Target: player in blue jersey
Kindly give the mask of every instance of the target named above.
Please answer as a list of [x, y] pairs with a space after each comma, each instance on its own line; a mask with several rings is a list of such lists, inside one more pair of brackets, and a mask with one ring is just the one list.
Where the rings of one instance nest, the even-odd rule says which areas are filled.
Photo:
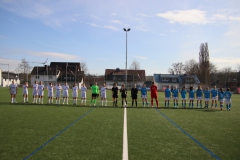
[[187, 93], [185, 89], [185, 87], [183, 87], [181, 91], [182, 105], [183, 108], [186, 108], [186, 93]]
[[227, 92], [226, 90], [225, 94], [226, 106], [228, 111], [230, 111], [231, 105], [231, 99], [232, 93], [230, 92], [230, 88], [227, 88]]
[[224, 101], [225, 93], [221, 87], [220, 90], [218, 93], [218, 98], [220, 105], [220, 110], [222, 110], [223, 105]]
[[205, 91], [204, 92], [205, 107], [203, 108], [208, 108], [210, 97], [211, 92], [210, 91], [208, 87], [207, 87]]
[[144, 101], [145, 102], [147, 107], [148, 107], [147, 94], [147, 89], [145, 84], [144, 83], [141, 89], [141, 95], [143, 107], [145, 107]]
[[169, 108], [169, 102], [171, 97], [171, 93], [170, 86], [169, 84], [165, 90], [165, 107], [167, 107], [167, 103]]
[[178, 103], [179, 91], [177, 88], [177, 87], [176, 85], [172, 91], [172, 94], [174, 106], [175, 107], [177, 108], [178, 107]]
[[211, 94], [212, 100], [211, 108], [213, 108], [213, 104], [215, 103], [215, 108], [217, 108], [217, 104], [218, 94], [218, 89], [217, 91], [216, 87], [215, 85], [213, 90], [211, 90]]
[[202, 108], [202, 101], [203, 91], [201, 86], [199, 84], [197, 91], [196, 91], [197, 105], [197, 109], [199, 105], [200, 103], [200, 108]]
[[195, 93], [195, 92], [192, 86], [191, 85], [189, 92], [189, 109], [191, 105], [193, 109], [194, 105]]

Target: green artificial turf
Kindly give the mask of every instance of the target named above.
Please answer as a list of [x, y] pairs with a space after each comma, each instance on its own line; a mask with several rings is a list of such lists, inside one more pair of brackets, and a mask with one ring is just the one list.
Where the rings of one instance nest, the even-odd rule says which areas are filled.
[[[0, 133], [0, 159], [22, 159], [26, 157], [30, 159], [113, 159], [122, 159], [123, 139], [123, 107], [112, 107], [111, 92], [108, 90], [108, 106], [100, 106], [100, 98], [98, 98], [97, 107], [89, 106], [91, 94], [89, 90], [87, 94], [87, 106], [82, 106], [78, 99], [78, 105], [72, 105], [71, 96], [69, 101], [69, 105], [57, 105], [55, 104], [47, 105], [47, 93], [45, 90], [44, 104], [32, 104], [32, 97], [29, 96], [29, 104], [22, 104], [22, 90], [20, 88], [17, 95], [17, 104], [10, 104], [10, 96], [7, 88], [0, 88], [0, 124], [1, 128]], [[240, 129], [239, 125], [240, 117], [240, 95], [233, 95], [232, 100], [232, 107], [231, 111], [226, 111], [225, 105], [223, 111], [212, 109], [202, 109], [198, 108], [188, 109], [190, 108], [182, 109], [180, 104], [179, 108], [173, 108], [170, 102], [170, 108], [164, 108], [164, 96], [161, 91], [159, 94], [160, 109], [143, 107], [138, 97], [138, 108], [134, 107], [127, 108], [128, 150], [129, 159], [187, 159], [215, 159], [206, 149], [217, 156], [221, 159], [239, 159], [240, 155]], [[128, 105], [131, 106], [130, 96], [128, 98]], [[121, 106], [121, 97], [118, 101], [118, 106]], [[203, 145], [201, 146], [194, 141], [197, 141]], [[31, 96], [31, 90], [29, 92]]]

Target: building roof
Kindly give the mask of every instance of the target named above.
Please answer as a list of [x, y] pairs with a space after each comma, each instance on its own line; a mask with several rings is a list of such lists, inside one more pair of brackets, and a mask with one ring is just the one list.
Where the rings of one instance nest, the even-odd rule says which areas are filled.
[[58, 75], [58, 79], [64, 79], [61, 77], [66, 77], [66, 73], [68, 76], [71, 75], [76, 76], [82, 79], [84, 75], [84, 71], [81, 71], [81, 67], [79, 62], [51, 62], [50, 65], [40, 66], [36, 66], [32, 69], [31, 74], [32, 75], [51, 75]]
[[[192, 83], [200, 84], [200, 82], [197, 76], [195, 75], [185, 75], [187, 74], [181, 75], [165, 74], [154, 74], [154, 81], [158, 83]], [[189, 82], [188, 79], [193, 79], [193, 83], [192, 81]]]
[[67, 72], [73, 72], [77, 71], [82, 73], [80, 63], [78, 62], [51, 62], [50, 65], [40, 66], [36, 66], [32, 69], [31, 73], [32, 75], [36, 75], [38, 72], [38, 75], [46, 75], [48, 71], [49, 74], [58, 74], [59, 71], [64, 73], [65, 74], [66, 74], [66, 70], [67, 68]]
[[[105, 72], [106, 80], [114, 80], [114, 77], [117, 77], [117, 81], [118, 80], [124, 81], [125, 79], [126, 74], [126, 70], [125, 69], [121, 69], [117, 68], [118, 69], [106, 69]], [[127, 77], [128, 81], [132, 81], [134, 77], [135, 80], [141, 81], [145, 81], [145, 70], [127, 70]]]
[[[9, 79], [18, 79], [18, 74], [11, 72], [9, 72]], [[2, 78], [4, 79], [8, 79], [8, 72], [4, 72], [6, 71], [2, 72]]]

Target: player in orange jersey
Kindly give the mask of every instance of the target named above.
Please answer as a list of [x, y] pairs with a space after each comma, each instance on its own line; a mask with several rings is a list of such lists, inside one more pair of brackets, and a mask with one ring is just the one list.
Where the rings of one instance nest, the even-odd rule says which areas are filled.
[[158, 92], [157, 94], [158, 89], [154, 82], [152, 82], [152, 84], [150, 88], [151, 94], [151, 105], [153, 108], [153, 99], [155, 99], [157, 107], [159, 107], [158, 104]]

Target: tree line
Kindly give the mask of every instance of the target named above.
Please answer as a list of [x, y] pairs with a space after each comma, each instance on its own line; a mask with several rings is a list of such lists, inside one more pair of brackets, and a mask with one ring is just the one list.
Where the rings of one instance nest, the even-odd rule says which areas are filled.
[[[238, 81], [240, 80], [236, 78], [239, 77], [240, 73], [240, 64], [237, 64], [236, 68], [235, 70], [230, 67], [225, 67], [221, 69], [218, 69], [213, 63], [209, 62], [209, 65], [207, 69], [206, 67], [201, 65], [202, 64], [193, 59], [190, 59], [184, 63], [180, 62], [172, 63], [172, 67], [171, 67], [168, 69], [168, 73], [173, 74], [182, 74], [193, 75], [197, 75], [197, 76], [202, 84], [205, 84], [209, 86], [217, 85], [220, 87], [226, 87], [229, 85], [227, 84], [230, 80], [231, 82]], [[204, 72], [207, 72], [205, 75]]]

